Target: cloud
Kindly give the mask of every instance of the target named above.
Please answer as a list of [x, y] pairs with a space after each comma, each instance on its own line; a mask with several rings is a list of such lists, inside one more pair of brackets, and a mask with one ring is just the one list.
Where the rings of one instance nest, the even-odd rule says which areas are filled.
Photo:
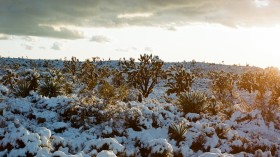
[[85, 0], [82, 2], [75, 0], [49, 0], [45, 1], [31, 0], [23, 0], [19, 1], [13, 0], [0, 0], [0, 33], [4, 34], [28, 36], [34, 36], [69, 39], [78, 39], [85, 36], [77, 29], [81, 27], [104, 27], [108, 28], [115, 27], [140, 26], [154, 26], [159, 27], [172, 25], [171, 30], [177, 26], [186, 25], [190, 23], [214, 23], [221, 24], [232, 27], [242, 26], [246, 27], [251, 26], [259, 26], [280, 24], [280, 0], [171, 0], [120, 0], [116, 1], [108, 0]]
[[21, 38], [21, 39], [26, 41], [29, 42], [35, 42], [36, 41], [35, 38], [28, 36], [24, 36], [22, 37]]
[[129, 47], [127, 48], [119, 48], [115, 49], [115, 51], [120, 52], [132, 52], [139, 51], [139, 49], [135, 47]]
[[0, 40], [6, 40], [10, 39], [10, 36], [4, 34], [0, 34]]
[[150, 53], [154, 51], [153, 50], [152, 47], [145, 47], [144, 50], [145, 51]]
[[57, 42], [53, 43], [53, 45], [51, 47], [51, 49], [56, 50], [61, 50], [62, 48], [62, 44]]
[[34, 48], [30, 45], [26, 44], [22, 44], [23, 47], [27, 50], [32, 50]]
[[100, 35], [95, 35], [97, 36], [93, 36], [90, 40], [90, 41], [99, 43], [103, 43], [110, 42], [110, 39], [108, 37]]

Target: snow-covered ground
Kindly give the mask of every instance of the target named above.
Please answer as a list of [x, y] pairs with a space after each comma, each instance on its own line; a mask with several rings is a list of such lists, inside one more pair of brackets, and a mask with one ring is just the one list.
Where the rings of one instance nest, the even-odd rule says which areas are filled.
[[[272, 122], [265, 121], [260, 111], [256, 109], [249, 112], [245, 112], [236, 104], [232, 104], [232, 111], [227, 114], [210, 115], [202, 113], [200, 114], [191, 113], [183, 114], [175, 104], [176, 95], [170, 96], [171, 102], [166, 101], [164, 82], [160, 82], [156, 87], [149, 97], [140, 102], [133, 101], [125, 102], [119, 102], [102, 110], [102, 100], [97, 98], [97, 102], [93, 104], [86, 104], [80, 101], [80, 97], [74, 94], [67, 96], [61, 96], [50, 98], [40, 96], [37, 92], [32, 92], [29, 97], [24, 98], [16, 97], [9, 95], [9, 89], [0, 83], [0, 156], [16, 157], [21, 156], [31, 156], [46, 157], [50, 156], [73, 157], [102, 157], [125, 156], [131, 157], [140, 156], [182, 156], [187, 157], [191, 156], [212, 157], [230, 156], [243, 157], [252, 157], [257, 156], [261, 157], [280, 156], [280, 114], [278, 113], [275, 120]], [[210, 65], [207, 63], [196, 63], [197, 68], [206, 73], [212, 70], [221, 70], [239, 73], [249, 70], [259, 70], [259, 68], [245, 67], [222, 65]], [[181, 123], [187, 126], [187, 133], [184, 135], [185, 139], [178, 143], [170, 137], [169, 128], [172, 123], [178, 124]], [[1, 65], [0, 76], [4, 73], [4, 65], [13, 65], [19, 63], [18, 71], [31, 68], [30, 60], [18, 59], [10, 59], [0, 58]], [[209, 91], [210, 80], [207, 78], [199, 78], [194, 83], [192, 89], [204, 91]], [[239, 97], [245, 100], [250, 104], [255, 95], [242, 91], [237, 91]], [[45, 61], [33, 60], [37, 65], [36, 67], [42, 72], [49, 67], [43, 66]], [[60, 68], [64, 65], [62, 61], [50, 61], [53, 67]], [[117, 62], [106, 62], [105, 64], [115, 67]], [[188, 62], [185, 66], [188, 68], [194, 68]]]

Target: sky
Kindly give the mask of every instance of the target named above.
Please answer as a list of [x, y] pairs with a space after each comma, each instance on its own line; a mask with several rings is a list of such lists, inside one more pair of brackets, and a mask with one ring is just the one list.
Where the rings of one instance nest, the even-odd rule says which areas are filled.
[[0, 57], [20, 57], [36, 59], [70, 59], [72, 55], [82, 60], [94, 57], [117, 60], [121, 58], [138, 58], [140, 54], [146, 53], [156, 55], [167, 62], [188, 61], [192, 60], [228, 64], [253, 65], [262, 67], [273, 66], [280, 67], [280, 17], [280, 0], [274, 0], [78, 0], [0, 0]]

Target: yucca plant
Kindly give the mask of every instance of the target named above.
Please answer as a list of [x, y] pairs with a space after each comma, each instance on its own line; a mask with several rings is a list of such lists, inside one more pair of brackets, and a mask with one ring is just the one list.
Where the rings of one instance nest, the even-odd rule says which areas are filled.
[[44, 83], [40, 86], [39, 91], [40, 94], [44, 96], [51, 97], [56, 97], [61, 94], [61, 86], [59, 82], [54, 82], [56, 81], [51, 80], [51, 78], [46, 78]]
[[200, 113], [204, 109], [207, 102], [207, 97], [205, 93], [201, 92], [194, 91], [196, 92], [189, 92], [181, 93], [179, 96], [179, 100], [178, 98], [177, 103], [183, 111], [185, 113], [190, 113], [188, 112], [195, 113]]
[[14, 92], [15, 96], [20, 97], [25, 97], [29, 95], [30, 89], [30, 83], [26, 82], [23, 82], [19, 83], [19, 84], [15, 86]]
[[182, 123], [177, 124], [173, 123], [169, 126], [169, 132], [170, 138], [171, 138], [177, 141], [176, 145], [179, 145], [179, 141], [180, 142], [185, 140], [185, 136], [188, 130], [187, 129], [187, 125], [186, 125]]

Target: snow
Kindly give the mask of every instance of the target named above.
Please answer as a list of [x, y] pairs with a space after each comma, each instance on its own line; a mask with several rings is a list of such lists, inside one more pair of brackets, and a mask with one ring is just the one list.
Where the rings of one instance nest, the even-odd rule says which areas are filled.
[[96, 157], [118, 157], [111, 151], [103, 150], [99, 153], [98, 153]]
[[[64, 157], [88, 157], [93, 156], [102, 157], [125, 156], [163, 156], [163, 154], [172, 156], [231, 157], [233, 156], [240, 157], [259, 155], [260, 156], [280, 156], [280, 114], [276, 113], [276, 120], [266, 121], [260, 110], [256, 109], [246, 112], [241, 108], [234, 108], [232, 113], [229, 115], [220, 114], [216, 115], [189, 113], [182, 113], [175, 102], [176, 96], [170, 96], [171, 101], [166, 101], [164, 82], [160, 82], [156, 87], [148, 98], [143, 98], [143, 102], [137, 102], [137, 97], [134, 97], [138, 91], [131, 91], [131, 99], [126, 102], [117, 102], [106, 110], [101, 101], [96, 97], [96, 93], [91, 93], [96, 99], [96, 104], [93, 103], [89, 104], [82, 102], [80, 94], [76, 91], [72, 95], [49, 98], [40, 96], [37, 91], [30, 92], [30, 96], [23, 98], [16, 98], [11, 92], [8, 86], [0, 84], [0, 98], [4, 98], [0, 104], [0, 156], [23, 156], [29, 153], [34, 156], [43, 157], [59, 156]], [[212, 70], [222, 70], [240, 73], [250, 69], [250, 67], [235, 67], [223, 65], [210, 65], [207, 63], [196, 63], [196, 66], [206, 73]], [[169, 126], [172, 124], [185, 124], [187, 128], [187, 132], [184, 136], [185, 140], [178, 142], [170, 137]], [[192, 90], [197, 90], [209, 92], [209, 86], [212, 81], [208, 78], [199, 78], [194, 82]], [[245, 100], [249, 104], [253, 104], [255, 93], [247, 93], [244, 91], [237, 91], [239, 97]], [[28, 64], [27, 60], [17, 59], [6, 59], [0, 58], [1, 63], [8, 65], [17, 62]], [[48, 70], [43, 67], [38, 67], [38, 74], [43, 75]], [[65, 116], [67, 109], [72, 107], [78, 111]], [[62, 61], [52, 62], [52, 64], [59, 69], [63, 65]], [[115, 62], [106, 62], [103, 64], [112, 67], [116, 66]], [[203, 137], [204, 141], [200, 143], [196, 141], [199, 136]], [[186, 63], [185, 68], [193, 70], [190, 64]], [[75, 122], [80, 122], [81, 126], [73, 127]], [[26, 69], [21, 67], [17, 72], [21, 72]], [[33, 72], [28, 67], [26, 71]], [[108, 113], [111, 117], [106, 119]], [[96, 122], [99, 117], [101, 122]], [[37, 63], [43, 64], [42, 60]], [[198, 145], [196, 149], [194, 143]], [[78, 116], [79, 120], [74, 118]]]

